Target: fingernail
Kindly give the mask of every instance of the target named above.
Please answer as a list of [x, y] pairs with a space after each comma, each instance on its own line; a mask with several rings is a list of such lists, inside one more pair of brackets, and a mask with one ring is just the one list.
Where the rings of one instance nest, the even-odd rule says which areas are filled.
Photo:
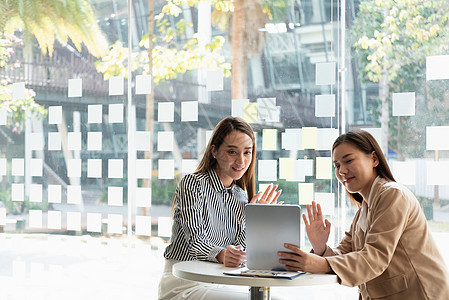
[[279, 193], [282, 193], [282, 189], [281, 190], [280, 188]]

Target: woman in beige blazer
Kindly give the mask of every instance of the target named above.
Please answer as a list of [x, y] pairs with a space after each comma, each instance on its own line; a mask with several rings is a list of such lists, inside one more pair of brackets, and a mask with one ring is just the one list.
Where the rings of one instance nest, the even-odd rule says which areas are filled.
[[396, 183], [379, 146], [373, 137], [366, 131], [356, 131], [342, 135], [333, 143], [332, 154], [336, 176], [344, 186], [350, 198], [358, 204], [359, 208], [349, 230], [336, 249], [332, 249], [326, 244], [330, 231], [330, 222], [323, 219], [320, 206], [313, 202], [311, 207], [307, 205], [308, 217], [303, 215], [308, 236], [313, 248], [312, 253], [306, 253], [294, 245], [286, 244], [286, 248], [291, 252], [279, 251], [280, 261], [289, 269], [317, 273], [335, 273], [340, 283], [349, 286], [359, 286], [359, 299], [420, 299], [449, 299], [449, 273], [432, 237], [424, 215], [416, 198], [406, 187]]

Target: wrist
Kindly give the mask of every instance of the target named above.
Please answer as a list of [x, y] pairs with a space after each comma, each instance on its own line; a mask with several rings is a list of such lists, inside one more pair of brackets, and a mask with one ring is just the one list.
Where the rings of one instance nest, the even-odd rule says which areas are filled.
[[326, 251], [326, 247], [327, 248], [325, 244], [323, 248], [323, 246], [319, 247], [313, 247], [313, 253], [320, 256], [323, 256]]
[[224, 258], [226, 249], [224, 249], [220, 251], [216, 257], [217, 261], [221, 263], [224, 263]]

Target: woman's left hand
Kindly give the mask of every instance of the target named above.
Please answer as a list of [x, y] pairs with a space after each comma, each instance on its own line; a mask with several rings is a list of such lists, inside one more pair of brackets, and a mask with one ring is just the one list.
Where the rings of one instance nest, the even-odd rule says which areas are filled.
[[283, 257], [279, 261], [280, 263], [285, 264], [285, 268], [289, 270], [296, 271], [302, 271], [312, 273], [328, 273], [330, 269], [328, 263], [326, 259], [320, 256], [302, 251], [298, 246], [287, 243], [283, 246], [291, 252], [279, 251], [277, 256]]
[[[275, 190], [279, 187], [278, 186], [277, 184], [273, 186], [273, 184], [270, 184], [266, 189], [263, 194], [260, 191], [258, 194], [254, 195], [250, 202], [250, 203], [267, 204], [276, 204], [276, 202], [282, 192], [282, 190], [277, 191]], [[280, 202], [277, 204], [281, 204], [284, 202]]]

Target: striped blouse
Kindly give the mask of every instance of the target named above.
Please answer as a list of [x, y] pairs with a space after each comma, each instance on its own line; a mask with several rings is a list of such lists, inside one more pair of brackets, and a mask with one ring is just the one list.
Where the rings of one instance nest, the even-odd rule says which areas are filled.
[[174, 210], [171, 240], [164, 253], [164, 258], [184, 261], [195, 260], [205, 260], [217, 262], [216, 256], [229, 245], [241, 245], [245, 248], [245, 205], [248, 201], [246, 192], [235, 184], [230, 188], [225, 187], [213, 169], [206, 173], [200, 174], [189, 174], [182, 178], [176, 190], [176, 202]]

